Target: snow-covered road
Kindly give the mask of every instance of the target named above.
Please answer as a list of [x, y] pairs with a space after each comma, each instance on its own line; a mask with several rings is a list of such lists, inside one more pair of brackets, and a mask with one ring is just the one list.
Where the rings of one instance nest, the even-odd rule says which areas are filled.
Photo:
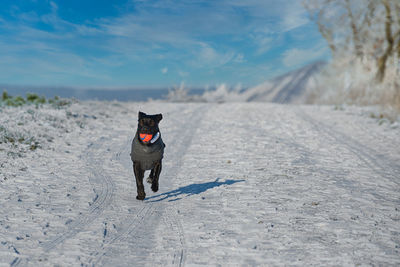
[[[282, 105], [259, 103], [202, 104], [82, 102], [62, 110], [18, 108], [2, 108], [0, 122], [4, 133], [19, 128], [26, 135], [30, 132], [38, 140], [46, 136], [40, 149], [19, 154], [3, 143], [1, 147], [0, 214], [0, 266], [195, 266], [199, 265], [248, 266], [316, 265], [321, 266], [400, 266], [400, 129], [386, 123], [379, 125], [376, 120], [362, 114], [366, 112], [358, 108], [335, 110], [331, 107]], [[144, 201], [136, 201], [136, 189], [129, 153], [139, 110], [149, 113], [164, 113], [160, 128], [166, 147], [158, 193], [151, 192], [150, 185], [145, 186], [147, 196]]]

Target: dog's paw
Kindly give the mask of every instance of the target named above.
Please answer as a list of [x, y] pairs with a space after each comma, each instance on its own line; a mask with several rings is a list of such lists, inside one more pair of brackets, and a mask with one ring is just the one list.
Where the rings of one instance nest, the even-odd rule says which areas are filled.
[[158, 184], [152, 184], [151, 188], [153, 192], [157, 192], [158, 190]]
[[147, 183], [152, 184], [152, 178], [150, 176], [146, 179]]
[[137, 195], [136, 199], [139, 200], [144, 200], [145, 199], [145, 195]]

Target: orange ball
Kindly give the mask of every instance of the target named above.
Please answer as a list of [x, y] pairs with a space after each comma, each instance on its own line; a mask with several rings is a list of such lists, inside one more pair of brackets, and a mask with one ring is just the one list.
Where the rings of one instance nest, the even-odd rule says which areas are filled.
[[144, 142], [149, 142], [152, 138], [153, 135], [151, 134], [141, 134], [139, 135], [141, 140]]

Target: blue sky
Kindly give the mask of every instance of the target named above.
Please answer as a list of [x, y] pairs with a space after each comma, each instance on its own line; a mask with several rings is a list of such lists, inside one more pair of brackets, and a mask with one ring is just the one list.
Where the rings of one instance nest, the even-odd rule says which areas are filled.
[[114, 1], [102, 0], [85, 1], [71, 0], [2, 0], [0, 12], [0, 84], [40, 86], [100, 87], [109, 88], [160, 87], [174, 87], [184, 82], [188, 87], [208, 87], [224, 83], [230, 86], [254, 86], [270, 78], [317, 60], [328, 60], [329, 51], [316, 26], [309, 19], [299, 0], [211, 0], [207, 1], [195, 0], [118, 0]]

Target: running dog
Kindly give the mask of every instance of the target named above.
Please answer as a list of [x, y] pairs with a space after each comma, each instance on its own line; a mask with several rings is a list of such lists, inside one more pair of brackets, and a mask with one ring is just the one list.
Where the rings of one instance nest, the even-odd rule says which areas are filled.
[[136, 180], [137, 190], [137, 194], [136, 199], [140, 200], [144, 200], [146, 196], [143, 183], [144, 173], [147, 170], [151, 170], [149, 177], [147, 178], [147, 182], [151, 184], [151, 188], [153, 192], [157, 192], [159, 187], [159, 178], [162, 167], [162, 161], [165, 145], [162, 140], [158, 125], [162, 118], [162, 114], [148, 115], [139, 111], [138, 118], [138, 125], [136, 133], [131, 146], [131, 159], [133, 163], [133, 169]]

